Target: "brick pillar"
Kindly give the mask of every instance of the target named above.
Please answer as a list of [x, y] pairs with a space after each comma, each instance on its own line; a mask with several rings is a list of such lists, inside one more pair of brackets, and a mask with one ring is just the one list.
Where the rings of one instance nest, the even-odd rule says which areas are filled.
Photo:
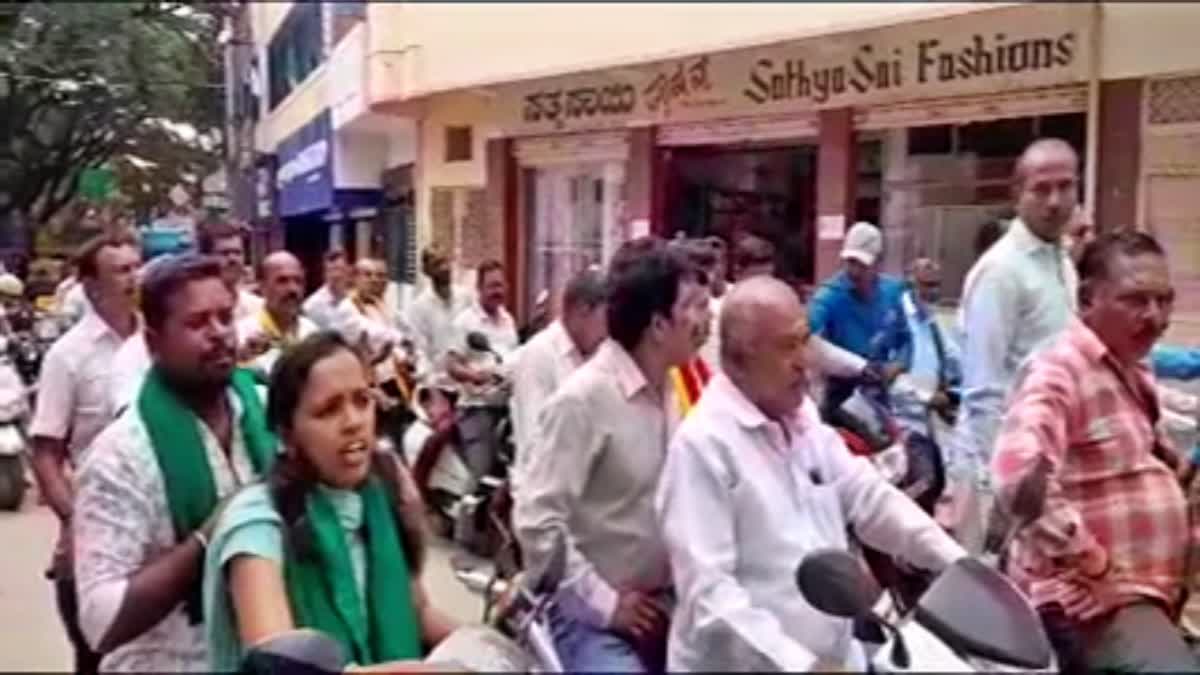
[[519, 319], [523, 317], [525, 309], [522, 305], [524, 276], [521, 272], [524, 268], [523, 252], [519, 243], [524, 239], [517, 216], [518, 174], [511, 138], [488, 139], [485, 146], [486, 198], [486, 212], [488, 225], [497, 231], [502, 243], [503, 260], [507, 277], [509, 297], [507, 303]]
[[823, 216], [842, 216], [847, 227], [853, 222], [856, 182], [856, 148], [852, 107], [819, 111], [819, 141], [817, 171], [817, 208], [815, 277], [814, 281], [817, 285], [837, 271], [842, 238], [824, 240], [820, 236], [820, 221]]
[[1099, 102], [1099, 120], [1096, 204], [1092, 205], [1097, 227], [1102, 230], [1137, 225], [1137, 193], [1140, 180], [1142, 79], [1125, 79], [1101, 82]]
[[655, 201], [655, 159], [656, 127], [640, 127], [629, 130], [630, 149], [626, 173], [626, 216], [629, 220], [648, 219], [651, 224], [651, 232], [658, 233], [659, 224], [656, 220]]

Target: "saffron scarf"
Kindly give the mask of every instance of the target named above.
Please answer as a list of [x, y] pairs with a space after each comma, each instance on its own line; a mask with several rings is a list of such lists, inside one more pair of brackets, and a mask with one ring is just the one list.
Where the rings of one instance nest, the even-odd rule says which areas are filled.
[[[145, 427], [162, 476], [166, 499], [177, 541], [182, 541], [205, 523], [218, 503], [217, 487], [199, 427], [200, 420], [172, 391], [157, 368], [152, 368], [146, 377], [137, 401], [138, 412]], [[274, 436], [268, 431], [254, 376], [245, 370], [234, 370], [230, 384], [242, 407], [239, 425], [247, 452], [255, 473], [261, 475], [268, 469], [274, 457], [276, 445]], [[202, 622], [202, 587], [197, 584], [184, 603], [192, 625]]]
[[312, 535], [313, 553], [302, 558], [289, 550], [285, 556], [285, 581], [296, 625], [316, 629], [338, 641], [356, 664], [365, 665], [421, 658], [420, 628], [412, 598], [408, 563], [399, 539], [397, 523], [387, 492], [379, 478], [372, 475], [357, 492], [363, 508], [363, 538], [366, 548], [366, 597], [360, 599], [345, 531], [332, 500], [318, 489], [307, 494], [306, 513]]
[[699, 400], [704, 388], [711, 379], [711, 372], [702, 358], [697, 357], [682, 366], [672, 368], [670, 372], [676, 399], [679, 404], [682, 415], [686, 417]]

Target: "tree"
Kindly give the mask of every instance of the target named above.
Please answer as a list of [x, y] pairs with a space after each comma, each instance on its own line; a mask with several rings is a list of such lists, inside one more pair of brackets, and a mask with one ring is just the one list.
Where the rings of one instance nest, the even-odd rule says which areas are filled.
[[221, 86], [220, 17], [208, 6], [166, 2], [120, 3], [23, 2], [0, 5], [0, 223], [42, 225], [74, 200], [81, 171], [111, 162], [121, 178], [120, 188], [134, 206], [147, 206], [163, 198], [162, 186], [184, 181], [188, 173], [197, 181], [218, 164], [224, 99]]

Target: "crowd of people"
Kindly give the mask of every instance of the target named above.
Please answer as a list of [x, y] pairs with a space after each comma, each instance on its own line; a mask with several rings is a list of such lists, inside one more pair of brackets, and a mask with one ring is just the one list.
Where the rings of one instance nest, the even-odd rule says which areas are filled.
[[[420, 657], [457, 627], [422, 581], [430, 509], [497, 468], [500, 420], [513, 422], [512, 525], [526, 563], [536, 567], [566, 534], [568, 572], [550, 610], [551, 629], [564, 666], [571, 672], [864, 669], [849, 623], [808, 606], [793, 587], [795, 563], [814, 550], [864, 545], [933, 573], [988, 548], [989, 524], [1008, 523], [1001, 564], [1038, 609], [1064, 669], [1195, 670], [1190, 644], [1200, 612], [1188, 611], [1200, 525], [1189, 512], [1194, 455], [1173, 445], [1163, 428], [1163, 406], [1195, 419], [1200, 403], [1154, 379], [1200, 377], [1200, 351], [1158, 344], [1169, 323], [1174, 294], [1164, 252], [1150, 235], [1125, 229], [1098, 235], [1077, 202], [1079, 159], [1061, 140], [1031, 144], [1015, 167], [1015, 216], [969, 271], [954, 327], [937, 317], [941, 271], [935, 259], [917, 258], [905, 280], [881, 273], [884, 239], [878, 227], [858, 222], [845, 235], [840, 270], [808, 299], [772, 275], [776, 253], [764, 239], [638, 239], [624, 243], [605, 267], [583, 268], [543, 300], [548, 310], [534, 325], [519, 326], [506, 306], [507, 276], [501, 262], [482, 262], [471, 291], [454, 284], [451, 259], [432, 251], [421, 256], [424, 288], [401, 304], [384, 261], [328, 250], [321, 287], [305, 299], [305, 267], [288, 251], [270, 252], [257, 267], [258, 295], [246, 289], [244, 237], [235, 226], [207, 226], [195, 252], [141, 261], [136, 243], [118, 232], [89, 242], [75, 261], [79, 319], [46, 355], [30, 432], [39, 491], [62, 525], [49, 573], [79, 671], [235, 671], [249, 646], [296, 627], [316, 628], [336, 640], [357, 666], [420, 671]], [[952, 481], [941, 509], [932, 515], [903, 493], [832, 428], [862, 390], [895, 413], [903, 432], [936, 440]], [[1040, 481], [1046, 499], [1041, 514], [1017, 523], [1012, 497], [1031, 481]]]

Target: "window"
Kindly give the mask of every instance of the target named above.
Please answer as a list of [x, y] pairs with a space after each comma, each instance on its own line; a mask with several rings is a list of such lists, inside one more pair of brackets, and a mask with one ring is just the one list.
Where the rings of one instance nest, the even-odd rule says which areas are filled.
[[445, 128], [445, 162], [472, 161], [472, 145], [473, 141], [472, 126], [451, 126]]
[[272, 39], [268, 48], [269, 92], [270, 107], [274, 109], [321, 64], [324, 58], [321, 3], [295, 3], [290, 13]]

